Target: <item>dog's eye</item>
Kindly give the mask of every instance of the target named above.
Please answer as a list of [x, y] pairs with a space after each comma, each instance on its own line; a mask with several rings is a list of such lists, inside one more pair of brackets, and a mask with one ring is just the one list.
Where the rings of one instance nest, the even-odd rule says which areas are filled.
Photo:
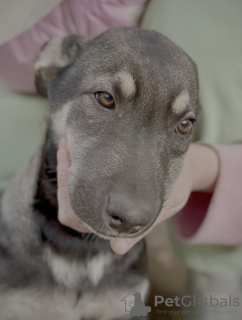
[[96, 99], [103, 107], [112, 109], [113, 107], [114, 109], [115, 103], [115, 102], [112, 96], [112, 95], [107, 92], [103, 92], [99, 91], [100, 92], [96, 92], [95, 95]]
[[185, 135], [189, 133], [192, 129], [193, 125], [193, 121], [190, 119], [185, 119], [183, 120], [178, 124], [176, 128], [176, 132], [181, 135]]

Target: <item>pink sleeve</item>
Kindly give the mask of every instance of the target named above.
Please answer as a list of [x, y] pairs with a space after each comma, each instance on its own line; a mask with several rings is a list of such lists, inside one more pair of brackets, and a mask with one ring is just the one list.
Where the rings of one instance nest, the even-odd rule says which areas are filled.
[[65, 0], [60, 4], [49, 14], [35, 25], [16, 38], [4, 44], [0, 48], [0, 80], [6, 86], [11, 89], [28, 93], [35, 93], [33, 61], [35, 57], [44, 43], [52, 37], [62, 37], [71, 33], [78, 34], [87, 34], [91, 36], [95, 36], [109, 28], [122, 25], [131, 26], [136, 24], [135, 20], [131, 13], [135, 11], [140, 12], [147, 0], [94, 0], [90, 1], [82, 0]]
[[187, 205], [173, 219], [175, 228], [181, 240], [188, 243], [199, 244], [242, 245], [242, 144], [237, 145], [216, 145], [212, 147], [216, 150], [220, 160], [220, 170], [215, 189], [213, 194], [196, 192], [192, 193]]

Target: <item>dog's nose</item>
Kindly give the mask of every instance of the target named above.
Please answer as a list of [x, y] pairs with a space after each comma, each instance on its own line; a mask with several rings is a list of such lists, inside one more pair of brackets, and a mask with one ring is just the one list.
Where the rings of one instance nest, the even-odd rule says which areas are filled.
[[144, 209], [140, 208], [140, 206], [134, 206], [135, 202], [131, 204], [131, 202], [126, 201], [117, 197], [111, 197], [108, 202], [107, 211], [108, 215], [107, 216], [109, 226], [117, 232], [122, 233], [133, 234], [137, 232], [148, 223], [148, 216]]
[[120, 233], [124, 233], [131, 234], [138, 232], [142, 227], [142, 226], [136, 223], [131, 222], [124, 218], [122, 217], [121, 219], [120, 215], [116, 215], [116, 213], [112, 214], [110, 214], [110, 221], [109, 226], [116, 231]]

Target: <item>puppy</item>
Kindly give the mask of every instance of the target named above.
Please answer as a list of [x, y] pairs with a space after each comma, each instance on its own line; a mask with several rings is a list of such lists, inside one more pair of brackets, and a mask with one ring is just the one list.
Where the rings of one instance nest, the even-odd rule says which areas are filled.
[[[189, 57], [176, 45], [159, 33], [137, 28], [120, 27], [108, 30], [94, 39], [73, 35], [63, 38], [54, 38], [44, 45], [35, 62], [37, 91], [49, 98], [50, 112], [44, 144], [30, 162], [11, 181], [3, 197], [1, 205], [0, 242], [0, 320], [8, 320], [67, 320], [111, 320], [126, 319], [124, 305], [121, 301], [129, 292], [139, 292], [144, 302], [149, 289], [144, 242], [140, 242], [124, 256], [113, 254], [107, 239], [118, 237], [136, 237], [146, 231], [154, 222], [170, 192], [179, 173], [192, 136], [193, 126], [198, 114], [198, 85], [196, 67]], [[61, 137], [67, 137], [71, 160], [71, 165], [68, 175], [68, 186], [72, 206], [77, 216], [92, 230], [93, 234], [87, 236], [63, 226], [57, 219], [56, 151]]]

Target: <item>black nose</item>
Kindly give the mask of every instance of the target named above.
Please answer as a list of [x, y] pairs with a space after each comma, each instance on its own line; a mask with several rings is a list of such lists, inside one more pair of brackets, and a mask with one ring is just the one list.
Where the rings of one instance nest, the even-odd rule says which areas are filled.
[[132, 234], [137, 232], [148, 223], [148, 215], [142, 206], [138, 204], [135, 200], [131, 201], [127, 201], [127, 199], [123, 199], [119, 196], [120, 197], [110, 196], [107, 207], [107, 217], [109, 226], [117, 232], [122, 233]]

